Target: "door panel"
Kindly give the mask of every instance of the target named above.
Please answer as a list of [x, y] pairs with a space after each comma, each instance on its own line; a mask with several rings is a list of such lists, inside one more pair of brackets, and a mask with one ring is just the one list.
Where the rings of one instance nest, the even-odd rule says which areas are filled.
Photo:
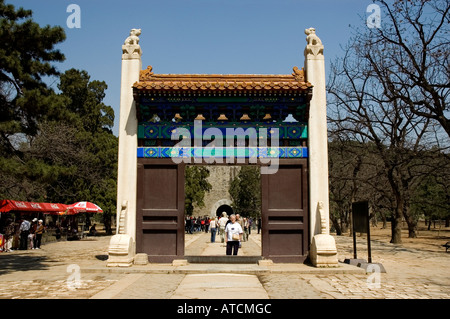
[[276, 174], [261, 174], [262, 190], [262, 254], [264, 258], [272, 259], [275, 262], [304, 262], [308, 254], [308, 201], [306, 160], [300, 159], [296, 160], [280, 160], [279, 168]]
[[147, 253], [150, 262], [171, 262], [175, 259], [183, 258], [184, 252], [184, 165], [178, 165], [169, 160], [138, 159], [138, 183], [137, 206], [136, 237], [136, 253]]

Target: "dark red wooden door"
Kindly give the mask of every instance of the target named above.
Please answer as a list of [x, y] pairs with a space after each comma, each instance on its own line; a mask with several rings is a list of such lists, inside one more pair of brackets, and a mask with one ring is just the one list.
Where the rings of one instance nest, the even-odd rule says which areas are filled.
[[262, 257], [271, 259], [275, 262], [304, 262], [307, 257], [309, 248], [308, 225], [308, 200], [307, 177], [307, 159], [281, 160], [277, 173], [273, 174], [261, 174], [262, 194]]
[[166, 263], [184, 257], [184, 174], [185, 166], [181, 164], [177, 165], [169, 159], [138, 159], [138, 181], [136, 233], [136, 253], [147, 253], [150, 262]]

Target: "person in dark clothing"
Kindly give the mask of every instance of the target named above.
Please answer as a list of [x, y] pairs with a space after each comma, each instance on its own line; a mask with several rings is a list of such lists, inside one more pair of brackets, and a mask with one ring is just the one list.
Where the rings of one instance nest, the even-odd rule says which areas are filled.
[[186, 221], [186, 233], [192, 234], [192, 220], [191, 218], [187, 218]]
[[24, 219], [21, 224], [19, 228], [20, 236], [20, 250], [27, 250], [28, 248], [28, 236], [30, 231], [31, 223], [26, 219]]

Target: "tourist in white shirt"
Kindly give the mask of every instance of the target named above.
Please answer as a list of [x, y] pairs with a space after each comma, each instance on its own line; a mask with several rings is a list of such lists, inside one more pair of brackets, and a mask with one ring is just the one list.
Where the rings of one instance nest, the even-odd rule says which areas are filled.
[[219, 226], [219, 234], [221, 237], [221, 242], [223, 243], [225, 240], [225, 228], [228, 221], [228, 218], [226, 212], [223, 212], [221, 217], [218, 222]]
[[28, 246], [28, 236], [30, 231], [31, 223], [26, 219], [24, 219], [20, 226], [19, 230], [20, 234], [20, 250], [27, 250]]
[[242, 228], [239, 223], [236, 222], [236, 217], [233, 213], [230, 217], [230, 223], [227, 224], [225, 229], [226, 237], [225, 235], [226, 249], [226, 255], [237, 255], [238, 253], [239, 245], [242, 238], [243, 231]]

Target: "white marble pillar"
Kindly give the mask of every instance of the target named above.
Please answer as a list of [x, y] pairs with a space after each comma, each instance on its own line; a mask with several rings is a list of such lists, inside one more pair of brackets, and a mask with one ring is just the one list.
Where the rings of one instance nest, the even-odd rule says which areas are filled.
[[[319, 202], [323, 202], [323, 211], [327, 216], [329, 213], [329, 196], [328, 173], [327, 121], [326, 112], [325, 63], [323, 52], [323, 46], [321, 41], [315, 33], [314, 27], [305, 30], [307, 45], [304, 52], [305, 58], [305, 62], [304, 66], [306, 74], [306, 80], [313, 85], [313, 94], [310, 103], [310, 107], [308, 125], [308, 138], [309, 172], [310, 182], [309, 186], [310, 196], [310, 230], [311, 238], [316, 234], [321, 233], [321, 219], [317, 208]], [[329, 223], [327, 218], [327, 229], [329, 232]]]
[[136, 230], [136, 202], [137, 180], [137, 140], [138, 124], [136, 114], [136, 108], [133, 95], [132, 85], [139, 80], [139, 74], [142, 69], [142, 64], [141, 59], [142, 51], [140, 47], [138, 37], [141, 33], [141, 29], [132, 29], [122, 48], [121, 88], [120, 97], [119, 132], [118, 157], [117, 196], [117, 233], [111, 240], [109, 248], [109, 253], [108, 266], [131, 266], [135, 252]]
[[120, 96], [119, 140], [118, 153], [118, 169], [117, 192], [117, 219], [118, 221], [122, 209], [121, 204], [127, 202], [125, 221], [125, 233], [131, 236], [135, 242], [136, 216], [137, 166], [137, 138], [138, 124], [136, 114], [136, 108], [134, 100], [132, 87], [135, 82], [139, 81], [139, 74], [142, 69], [141, 57], [142, 53], [139, 43], [138, 35], [140, 35], [140, 30], [133, 29], [122, 47], [121, 91]]
[[333, 237], [329, 235], [329, 186], [328, 163], [328, 146], [326, 104], [326, 86], [325, 63], [323, 52], [324, 47], [320, 39], [315, 33], [315, 28], [310, 28], [305, 30], [307, 44], [304, 52], [305, 58], [305, 64], [306, 80], [313, 85], [313, 92], [310, 106], [308, 124], [309, 176], [310, 181], [309, 185], [310, 199], [309, 197], [310, 220], [310, 236], [311, 240], [310, 255], [311, 260], [314, 265], [320, 267], [334, 267], [338, 265], [336, 245]]

